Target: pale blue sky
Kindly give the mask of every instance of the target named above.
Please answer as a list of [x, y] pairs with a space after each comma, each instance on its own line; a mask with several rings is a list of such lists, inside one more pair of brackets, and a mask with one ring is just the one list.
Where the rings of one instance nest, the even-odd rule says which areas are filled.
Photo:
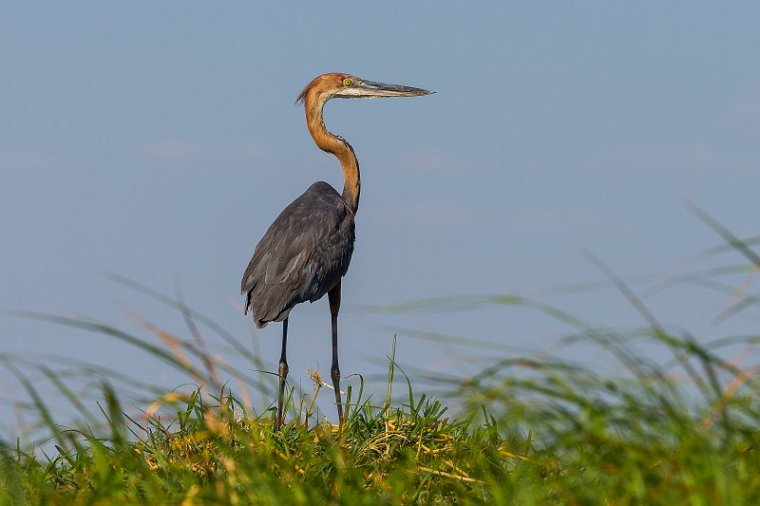
[[[394, 304], [422, 297], [484, 293], [516, 293], [602, 278], [582, 253], [592, 251], [623, 275], [658, 274], [693, 253], [721, 241], [682, 207], [691, 200], [744, 237], [758, 232], [760, 206], [760, 4], [753, 2], [457, 2], [440, 1], [333, 4], [329, 2], [40, 2], [4, 5], [0, 26], [0, 308], [88, 314], [137, 331], [139, 326], [121, 309], [124, 303], [164, 326], [181, 331], [181, 318], [104, 280], [99, 274], [110, 270], [171, 294], [178, 283], [186, 300], [246, 340], [250, 327], [240, 313], [239, 280], [256, 242], [279, 211], [317, 179], [341, 186], [338, 163], [314, 147], [294, 98], [313, 76], [330, 70], [436, 90], [436, 95], [409, 100], [333, 101], [326, 108], [326, 125], [352, 142], [361, 164], [363, 185], [355, 255], [343, 288], [342, 372], [378, 372], [364, 357], [387, 355], [394, 326], [444, 332], [535, 348], [549, 346], [567, 329], [529, 311], [504, 309], [455, 314], [377, 315], [351, 309], [352, 305]], [[129, 348], [102, 337], [3, 316], [0, 320], [2, 351], [46, 351], [73, 356], [176, 385], [175, 376]], [[329, 369], [329, 313], [325, 301], [295, 310], [291, 319], [290, 360], [293, 379], [305, 378], [307, 368]], [[597, 322], [632, 324], [639, 319], [613, 290], [599, 296], [579, 295], [558, 303]], [[678, 297], [651, 301], [660, 315], [678, 325], [703, 324], [724, 302], [714, 296]], [[402, 336], [399, 347], [403, 362], [434, 371], [451, 367], [451, 355]], [[259, 334], [264, 358], [275, 369], [281, 327], [272, 324]], [[6, 398], [19, 392], [11, 380], [2, 379]]]

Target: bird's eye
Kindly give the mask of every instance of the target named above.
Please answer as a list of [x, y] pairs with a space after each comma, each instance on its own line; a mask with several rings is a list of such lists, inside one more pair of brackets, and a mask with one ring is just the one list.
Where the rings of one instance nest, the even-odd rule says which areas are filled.
[[344, 86], [351, 86], [353, 82], [352, 81], [351, 79], [345, 79], [343, 82]]

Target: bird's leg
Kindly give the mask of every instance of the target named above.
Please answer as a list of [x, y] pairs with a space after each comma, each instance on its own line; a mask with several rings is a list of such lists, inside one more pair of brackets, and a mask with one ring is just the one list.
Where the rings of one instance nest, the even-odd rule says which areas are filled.
[[340, 382], [341, 375], [338, 363], [338, 344], [337, 323], [341, 297], [341, 284], [339, 280], [337, 285], [328, 292], [331, 315], [332, 325], [332, 359], [331, 374], [335, 395], [339, 424], [341, 427], [343, 423], [343, 412], [341, 399]]
[[288, 325], [288, 319], [286, 318], [283, 322], [283, 330], [281, 356], [280, 357], [278, 370], [279, 380], [279, 387], [278, 404], [277, 417], [275, 421], [275, 429], [278, 431], [283, 421], [283, 409], [285, 385], [286, 378], [289, 370], [286, 358], [287, 331]]

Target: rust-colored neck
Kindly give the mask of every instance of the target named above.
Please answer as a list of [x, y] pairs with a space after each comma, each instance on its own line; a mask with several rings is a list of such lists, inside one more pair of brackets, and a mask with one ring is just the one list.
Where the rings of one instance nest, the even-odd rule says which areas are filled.
[[310, 92], [305, 95], [305, 110], [307, 126], [317, 146], [325, 152], [331, 153], [337, 157], [342, 167], [344, 179], [343, 197], [353, 212], [357, 211], [360, 194], [360, 172], [357, 158], [350, 144], [344, 139], [327, 131], [323, 118], [323, 107], [330, 96], [317, 92]]

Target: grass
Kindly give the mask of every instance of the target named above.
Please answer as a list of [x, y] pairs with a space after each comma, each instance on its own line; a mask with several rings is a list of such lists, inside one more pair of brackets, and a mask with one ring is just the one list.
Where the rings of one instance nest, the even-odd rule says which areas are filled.
[[[536, 307], [574, 328], [563, 341], [604, 352], [617, 367], [611, 372], [551, 356], [503, 357], [470, 378], [432, 378], [444, 394], [439, 400], [421, 392], [424, 378], [409, 379], [390, 354], [385, 395], [378, 400], [366, 393], [362, 382], [346, 391], [347, 419], [343, 428], [321, 421], [315, 401], [328, 386], [315, 374], [313, 393], [288, 391], [288, 421], [281, 431], [273, 431], [271, 409], [256, 410], [247, 389], [262, 389], [267, 380], [232, 368], [211, 356], [199, 329], [217, 334], [260, 370], [260, 361], [220, 327], [179, 302], [126, 280], [121, 281], [178, 310], [187, 322], [189, 338], [181, 338], [145, 322], [144, 327], [164, 342], [163, 346], [94, 320], [35, 314], [30, 316], [110, 336], [138, 347], [188, 375], [190, 387], [169, 392], [78, 363], [71, 368], [97, 380], [99, 401], [94, 409], [70, 385], [68, 372], [37, 364], [22, 364], [7, 357], [4, 362], [28, 393], [27, 411], [35, 415], [34, 442], [0, 441], [0, 504], [541, 504], [760, 504], [760, 382], [754, 352], [760, 335], [730, 336], [703, 343], [684, 330], [673, 331], [660, 323], [631, 289], [599, 260], [594, 260], [647, 324], [636, 329], [597, 328], [546, 304], [512, 296], [469, 297], [416, 302], [414, 309], [490, 303]], [[722, 319], [757, 306], [758, 300], [745, 283], [760, 265], [751, 248], [753, 240], [741, 241], [704, 215], [703, 219], [726, 239], [726, 246], [708, 251], [709, 256], [729, 250], [743, 254], [750, 263], [720, 272], [744, 273], [743, 291], [730, 290], [713, 270], [677, 278], [735, 297], [730, 309], [721, 312]], [[48, 381], [81, 418], [70, 427], [62, 428], [27, 372], [31, 369]], [[124, 384], [144, 393], [143, 412], [129, 414], [119, 398]], [[655, 346], [668, 357], [658, 361], [640, 350]], [[728, 360], [728, 351], [742, 348], [742, 360]]]

